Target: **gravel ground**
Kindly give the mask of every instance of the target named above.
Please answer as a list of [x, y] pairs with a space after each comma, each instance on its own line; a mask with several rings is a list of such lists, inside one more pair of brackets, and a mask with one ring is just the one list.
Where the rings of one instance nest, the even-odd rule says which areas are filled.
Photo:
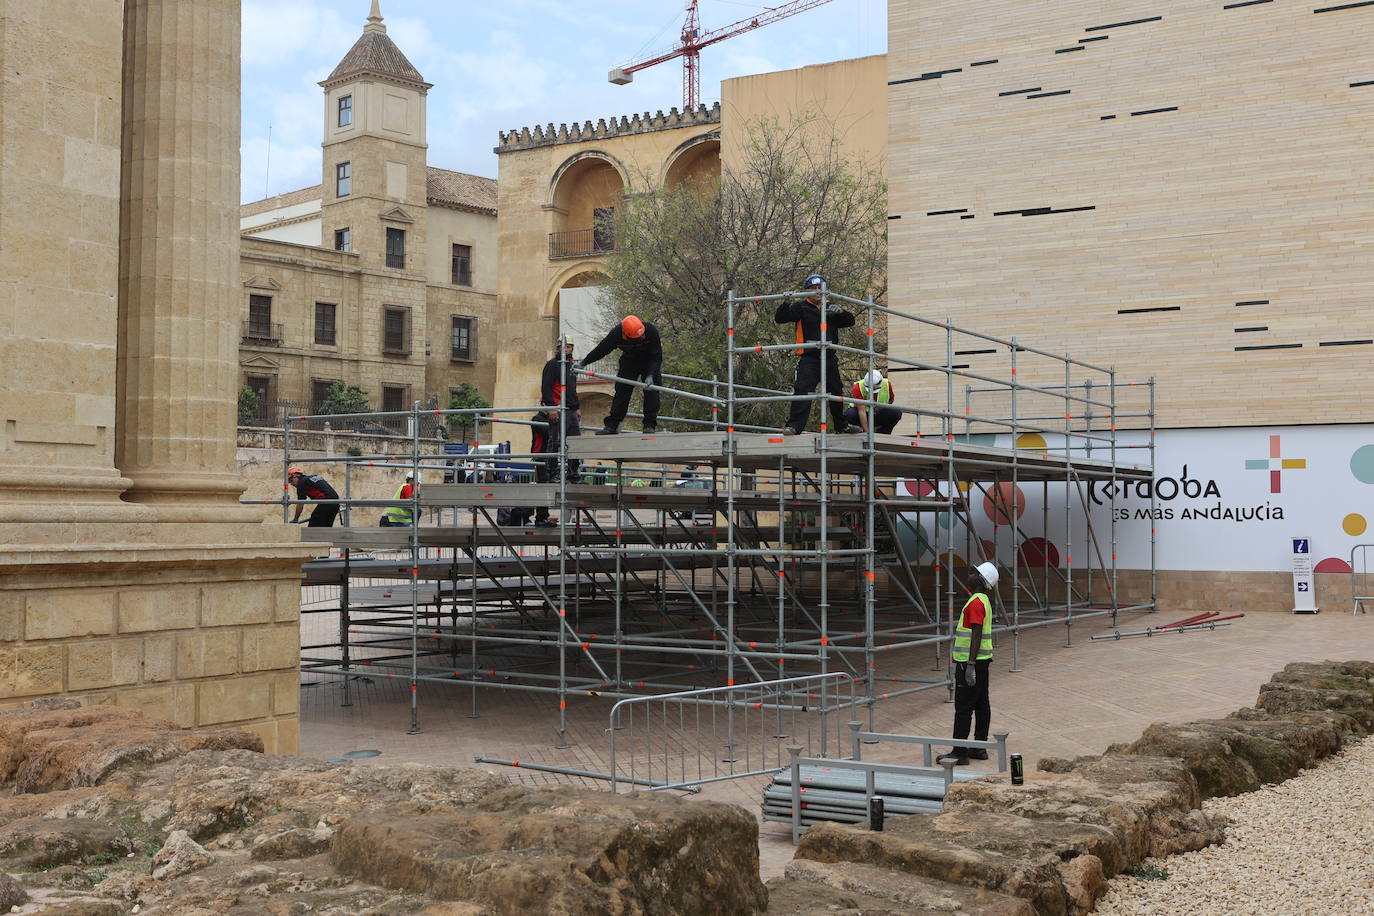
[[1203, 804], [1206, 812], [1226, 815], [1231, 821], [1224, 845], [1145, 863], [1168, 870], [1167, 880], [1148, 880], [1125, 876], [1113, 879], [1096, 912], [1110, 916], [1164, 916], [1174, 914], [1254, 914], [1261, 916], [1374, 914], [1374, 737], [1347, 746], [1342, 753], [1286, 782], [1237, 797], [1212, 799]]

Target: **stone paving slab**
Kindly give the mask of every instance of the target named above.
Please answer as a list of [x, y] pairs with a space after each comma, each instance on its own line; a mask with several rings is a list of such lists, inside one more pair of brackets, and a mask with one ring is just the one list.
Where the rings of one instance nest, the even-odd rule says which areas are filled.
[[[991, 684], [994, 731], [1010, 731], [1009, 749], [1022, 754], [1029, 769], [1040, 757], [1100, 753], [1109, 743], [1133, 740], [1152, 721], [1185, 721], [1222, 715], [1253, 703], [1260, 685], [1287, 662], [1363, 656], [1374, 643], [1374, 620], [1329, 612], [1314, 616], [1254, 613], [1226, 628], [1166, 637], [1091, 642], [1090, 635], [1111, 630], [1103, 618], [1074, 624], [1072, 646], [1065, 647], [1062, 626], [1027, 631], [1020, 639], [1021, 672], [1012, 674], [1009, 646], [1000, 646]], [[301, 754], [332, 759], [354, 750], [380, 750], [382, 755], [352, 764], [416, 762], [471, 766], [475, 754], [606, 772], [609, 768], [605, 730], [610, 700], [572, 697], [568, 711], [568, 748], [558, 749], [556, 696], [487, 687], [477, 692], [475, 719], [471, 688], [423, 684], [416, 695], [420, 734], [409, 735], [411, 692], [403, 677], [351, 681], [352, 707], [342, 707], [340, 680], [305, 676], [301, 704]], [[947, 734], [954, 714], [945, 689], [933, 689], [881, 702], [872, 723], [878, 731], [911, 734]], [[792, 855], [788, 824], [761, 824], [761, 864], [764, 880], [780, 874]], [[757, 814], [765, 776], [704, 786], [701, 797], [734, 802]], [[530, 786], [568, 784], [604, 789], [602, 781], [503, 767], [488, 768]], [[932, 653], [919, 649], [884, 657], [884, 672], [929, 677]], [[908, 746], [865, 747], [865, 759], [920, 762]], [[1175, 620], [1179, 614], [1123, 614], [1122, 631]], [[325, 622], [318, 616], [306, 625], [317, 629], [306, 638], [318, 638]]]

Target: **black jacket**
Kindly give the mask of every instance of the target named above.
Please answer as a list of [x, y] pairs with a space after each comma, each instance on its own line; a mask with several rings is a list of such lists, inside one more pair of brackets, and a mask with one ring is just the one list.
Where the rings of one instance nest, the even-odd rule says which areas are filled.
[[559, 356], [547, 361], [543, 368], [541, 380], [541, 406], [557, 406], [562, 402], [561, 397], [564, 392], [564, 384], [562, 379], [566, 379], [567, 407], [574, 410], [581, 409], [577, 389], [577, 378], [572, 368], [572, 360], [568, 360], [566, 369], [561, 369]]
[[649, 371], [657, 376], [661, 369], [663, 354], [661, 338], [657, 329], [651, 322], [644, 322], [645, 334], [641, 338], [628, 340], [623, 337], [619, 325], [615, 326], [595, 348], [584, 357], [583, 361], [586, 365], [590, 365], [605, 357], [614, 349], [621, 349], [625, 357], [632, 357], [637, 361], [647, 361]]
[[[799, 324], [802, 332], [802, 342], [815, 342], [820, 339], [821, 309], [805, 300], [798, 301], [786, 299], [779, 304], [775, 312], [775, 321], [780, 324]], [[838, 330], [853, 327], [856, 322], [855, 315], [830, 302], [829, 309], [838, 309], [830, 311], [826, 318], [828, 343], [839, 343]], [[802, 352], [805, 357], [818, 358], [820, 351], [813, 349]]]

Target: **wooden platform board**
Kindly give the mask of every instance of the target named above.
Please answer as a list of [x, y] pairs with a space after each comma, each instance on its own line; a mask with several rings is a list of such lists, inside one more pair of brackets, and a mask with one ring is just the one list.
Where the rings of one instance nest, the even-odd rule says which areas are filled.
[[[498, 528], [486, 525], [454, 527], [434, 527], [422, 525], [417, 529], [421, 547], [468, 548], [475, 544], [480, 548], [512, 544], [519, 547], [556, 547], [560, 545], [559, 528], [537, 528], [526, 526], [509, 526]], [[340, 548], [388, 550], [409, 550], [411, 529], [407, 527], [352, 527], [312, 528], [306, 527], [301, 529], [302, 541], [330, 544]], [[623, 544], [674, 544], [710, 542], [724, 537], [724, 525], [699, 525], [684, 522], [683, 527], [648, 525], [622, 528], [619, 542]], [[600, 531], [586, 524], [574, 524], [568, 528], [567, 543], [574, 546], [607, 545], [617, 542], [614, 522], [604, 522]], [[854, 532], [845, 526], [832, 525], [827, 532], [827, 537], [835, 541], [853, 538]], [[813, 540], [820, 536], [817, 528], [807, 527], [793, 534], [804, 540]]]
[[[1066, 480], [1072, 473], [1082, 479], [1108, 479], [1114, 473], [1107, 448], [1092, 457], [1076, 453], [1071, 461], [1065, 455], [1031, 449], [1007, 449], [948, 441], [938, 436], [912, 438], [893, 435], [874, 435], [876, 473], [881, 476], [945, 478], [947, 463], [955, 461], [957, 478], [965, 480], [1009, 479], [1014, 466], [1019, 480]], [[697, 463], [725, 463], [727, 437], [721, 432], [702, 433], [632, 434], [575, 437], [568, 440], [569, 456], [585, 461], [678, 464]], [[735, 434], [735, 466], [747, 470], [777, 469], [780, 463], [788, 469], [811, 472], [820, 471], [821, 437], [816, 432], [790, 436], [755, 433]], [[865, 436], [859, 434], [827, 435], [826, 461], [829, 472], [852, 474], [865, 469]], [[1139, 453], [1133, 449], [1119, 456], [1115, 471], [1117, 478], [1148, 479], [1151, 472], [1124, 460]]]

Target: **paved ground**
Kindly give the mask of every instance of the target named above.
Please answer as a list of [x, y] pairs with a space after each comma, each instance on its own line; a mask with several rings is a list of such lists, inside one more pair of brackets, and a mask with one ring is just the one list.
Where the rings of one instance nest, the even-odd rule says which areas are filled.
[[[1374, 620], [1330, 611], [1313, 617], [1261, 612], [1214, 631], [1116, 641], [1089, 641], [1088, 636], [1110, 629], [1101, 619], [1074, 624], [1072, 647], [1066, 647], [1062, 624], [1029, 631], [1021, 636], [1021, 673], [1010, 673], [1010, 646], [1000, 647], [991, 684], [995, 731], [1010, 731], [1009, 748], [1024, 755], [1028, 768], [1041, 757], [1097, 753], [1113, 742], [1132, 740], [1152, 721], [1186, 721], [1223, 714], [1253, 702], [1259, 686], [1288, 661], [1370, 657], [1374, 652]], [[474, 719], [471, 689], [423, 684], [417, 695], [420, 734], [409, 735], [411, 693], [405, 680], [383, 678], [352, 681], [353, 706], [343, 707], [339, 680], [332, 678], [302, 687], [302, 754], [329, 759], [357, 750], [380, 750], [381, 755], [355, 764], [410, 762], [471, 766], [475, 754], [608, 772], [605, 726], [610, 701], [590, 698], [569, 702], [569, 748], [558, 749], [556, 698], [546, 694], [486, 688], [477, 694]], [[944, 690], [929, 690], [880, 703], [874, 724], [878, 731], [909, 734], [947, 735], [953, 713]], [[790, 829], [782, 823], [761, 825], [761, 860], [764, 879], [780, 873], [791, 856]], [[757, 813], [763, 777], [708, 786], [702, 797], [733, 801]], [[931, 674], [931, 652], [916, 650], [885, 658], [884, 670], [919, 677]], [[561, 782], [604, 788], [606, 783], [491, 766], [510, 778], [533, 784]], [[1164, 613], [1122, 619], [1122, 631], [1175, 620], [1185, 615]], [[915, 761], [901, 746], [866, 748], [865, 758]], [[328, 624], [317, 614], [306, 626], [317, 632]]]

